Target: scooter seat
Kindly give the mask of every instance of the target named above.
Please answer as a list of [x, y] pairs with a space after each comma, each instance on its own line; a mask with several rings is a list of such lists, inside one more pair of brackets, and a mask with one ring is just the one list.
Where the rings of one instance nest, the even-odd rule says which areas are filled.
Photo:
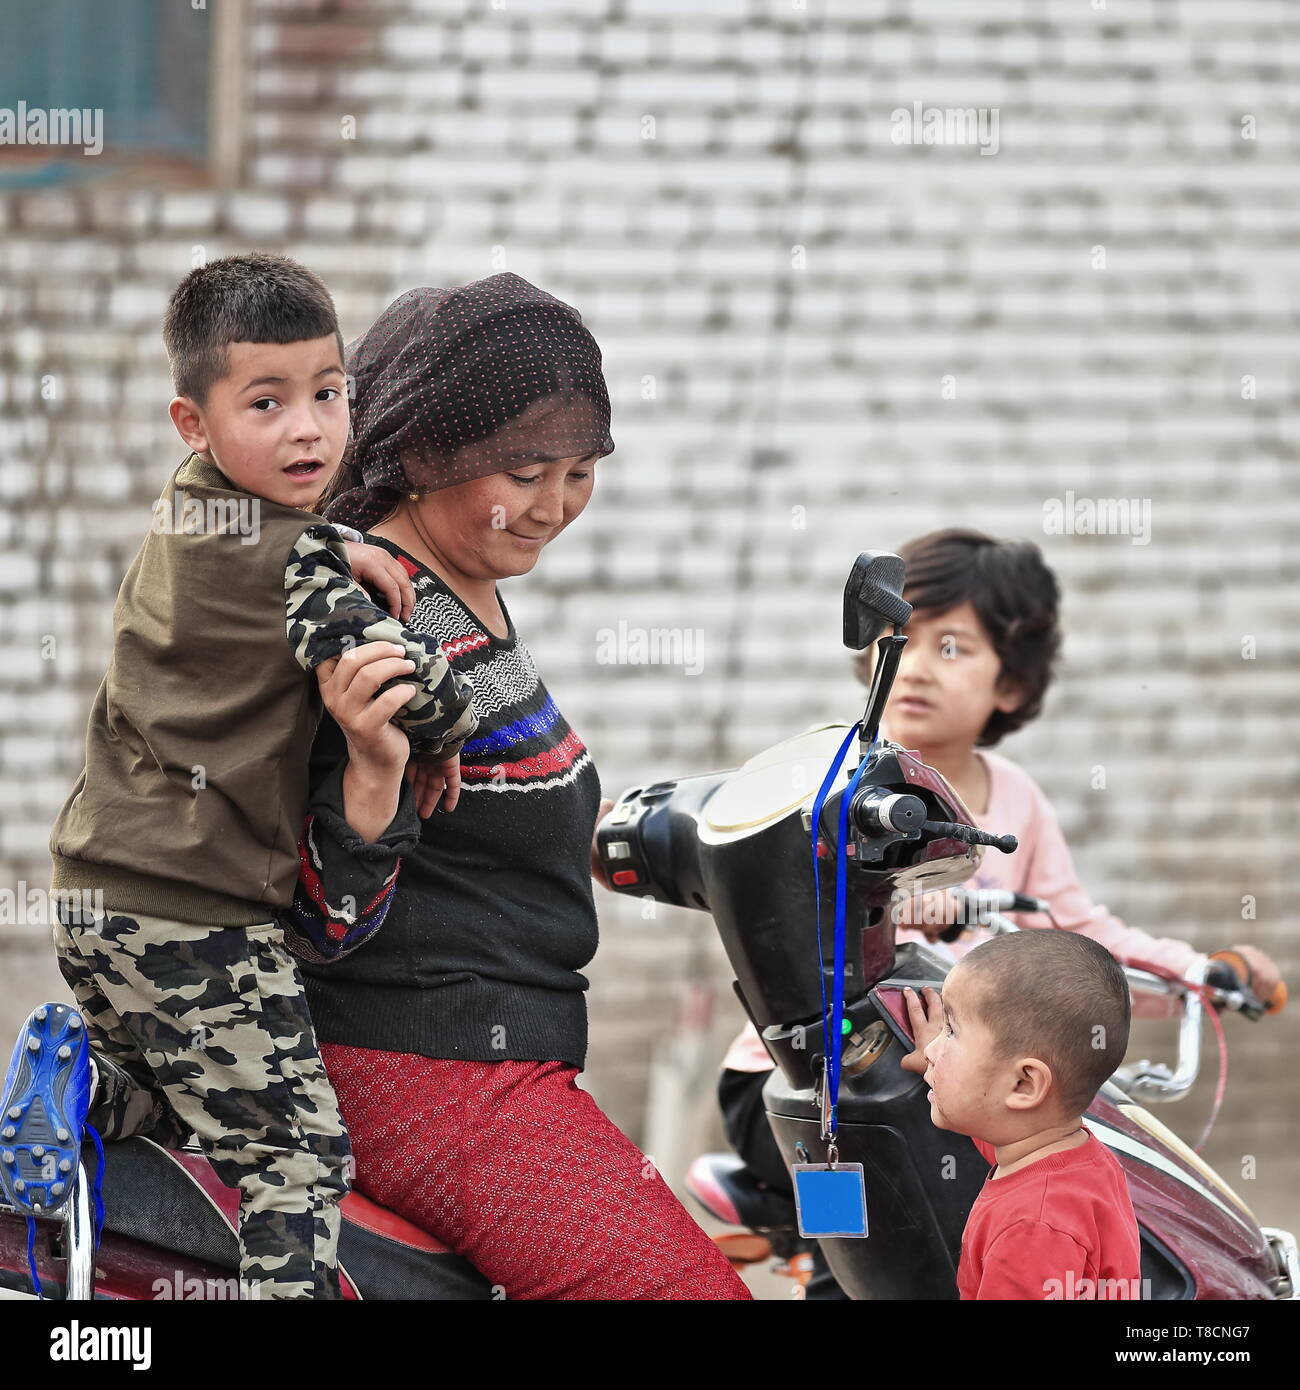
[[[240, 1191], [223, 1185], [202, 1153], [166, 1149], [146, 1139], [138, 1138], [105, 1145], [104, 1201], [105, 1229], [175, 1254], [234, 1272], [238, 1267], [237, 1228]], [[426, 1232], [353, 1190], [343, 1199], [338, 1261], [345, 1294], [366, 1299], [421, 1300], [486, 1300], [492, 1297], [490, 1284], [473, 1266]], [[87, 1150], [84, 1161], [93, 1173], [94, 1155]]]
[[792, 1231], [796, 1225], [795, 1205], [789, 1195], [771, 1189], [748, 1169], [742, 1159], [733, 1154], [709, 1153], [694, 1159], [686, 1177], [686, 1188], [705, 1210], [721, 1221], [762, 1233]]

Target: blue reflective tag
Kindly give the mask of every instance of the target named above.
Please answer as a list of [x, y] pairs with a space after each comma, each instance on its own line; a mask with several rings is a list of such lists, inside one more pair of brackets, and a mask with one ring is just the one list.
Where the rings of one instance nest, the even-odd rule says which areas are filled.
[[833, 1170], [826, 1164], [793, 1164], [792, 1169], [799, 1230], [804, 1238], [837, 1237], [864, 1237], [868, 1234], [863, 1165], [859, 1163], [838, 1163]]

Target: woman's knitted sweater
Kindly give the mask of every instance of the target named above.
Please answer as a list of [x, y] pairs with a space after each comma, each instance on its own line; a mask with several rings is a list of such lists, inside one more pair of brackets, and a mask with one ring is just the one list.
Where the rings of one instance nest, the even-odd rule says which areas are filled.
[[586, 1047], [585, 967], [597, 949], [597, 926], [590, 875], [590, 844], [601, 795], [592, 758], [550, 697], [503, 604], [510, 635], [494, 637], [438, 577], [385, 538], [366, 537], [394, 554], [411, 574], [417, 600], [407, 627], [437, 637], [452, 668], [471, 680], [479, 729], [461, 750], [463, 788], [457, 809], [418, 820], [410, 787], [404, 782], [395, 820], [377, 841], [365, 844], [343, 818], [342, 778], [347, 756], [343, 735], [331, 718], [323, 720], [313, 748], [311, 797], [301, 845], [301, 874], [295, 901], [282, 919], [305, 964], [307, 993], [319, 1041], [473, 1061], [561, 1060], [583, 1067]]

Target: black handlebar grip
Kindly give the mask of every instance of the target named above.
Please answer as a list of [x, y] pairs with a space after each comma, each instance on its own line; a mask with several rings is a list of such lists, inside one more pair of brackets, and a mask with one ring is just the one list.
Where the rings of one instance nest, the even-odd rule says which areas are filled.
[[997, 836], [970, 825], [947, 822], [926, 820], [922, 829], [930, 832], [938, 838], [954, 838], [970, 844], [988, 845], [1009, 854], [1015, 851], [1018, 846], [1018, 840], [1014, 835], [1008, 834]]

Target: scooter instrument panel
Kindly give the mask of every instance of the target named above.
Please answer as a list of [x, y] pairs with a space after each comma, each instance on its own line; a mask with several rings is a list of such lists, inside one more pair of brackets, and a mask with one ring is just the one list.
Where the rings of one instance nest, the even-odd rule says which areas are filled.
[[[848, 730], [848, 725], [819, 726], [768, 748], [737, 769], [706, 803], [700, 825], [700, 839], [716, 844], [744, 838], [803, 808], [809, 808]], [[851, 759], [846, 759], [831, 790], [842, 789], [847, 783], [852, 770]]]

